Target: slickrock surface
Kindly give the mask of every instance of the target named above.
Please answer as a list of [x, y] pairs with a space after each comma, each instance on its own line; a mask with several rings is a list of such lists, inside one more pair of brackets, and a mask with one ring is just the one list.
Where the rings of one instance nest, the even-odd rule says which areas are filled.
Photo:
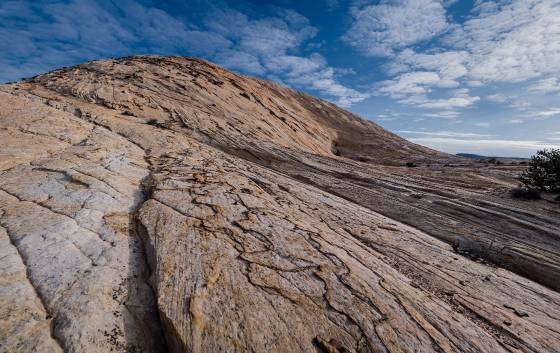
[[[270, 83], [237, 75], [205, 62], [189, 58], [134, 57], [90, 63], [56, 71], [23, 82], [0, 86], [0, 352], [554, 352], [560, 352], [560, 206], [552, 201], [520, 202], [506, 196], [521, 167], [478, 164], [413, 144], [330, 104]], [[403, 167], [408, 160], [421, 165], [417, 168]]]

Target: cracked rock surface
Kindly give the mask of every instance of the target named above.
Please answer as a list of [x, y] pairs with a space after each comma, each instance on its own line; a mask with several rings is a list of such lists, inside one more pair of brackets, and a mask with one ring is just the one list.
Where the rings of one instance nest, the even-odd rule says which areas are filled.
[[[133, 57], [85, 64], [48, 73], [26, 81], [0, 86], [0, 352], [539, 352], [560, 352], [560, 225], [558, 204], [544, 201], [525, 203], [509, 199], [506, 191], [514, 185], [519, 166], [485, 166], [415, 145], [332, 105], [271, 83], [234, 74], [201, 60], [175, 57]], [[402, 167], [408, 160], [421, 165], [417, 168]]]

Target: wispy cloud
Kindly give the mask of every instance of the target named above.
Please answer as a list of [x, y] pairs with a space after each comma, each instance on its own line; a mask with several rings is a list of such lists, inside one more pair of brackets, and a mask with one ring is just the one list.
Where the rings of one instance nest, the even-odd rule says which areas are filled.
[[479, 127], [489, 128], [488, 127], [492, 126], [492, 123], [488, 122], [476, 122], [472, 124]]
[[[560, 92], [560, 85], [556, 77], [560, 72], [560, 27], [558, 23], [560, 8], [556, 0], [519, 0], [487, 2], [477, 1], [471, 17], [461, 24], [447, 22], [445, 3], [435, 1], [383, 1], [379, 4], [356, 7], [352, 12], [353, 25], [343, 39], [368, 56], [384, 55], [391, 57], [385, 68], [393, 78], [376, 85], [377, 93], [389, 96], [401, 103], [427, 108], [443, 109], [472, 107], [480, 98], [463, 91], [458, 98], [452, 91], [450, 98], [441, 98], [443, 94], [451, 89], [464, 89], [484, 86], [490, 84], [526, 82], [535, 79], [541, 79], [526, 88], [532, 93], [543, 93]], [[408, 27], [416, 33], [408, 36], [406, 40], [400, 40], [399, 31], [407, 22], [414, 23]], [[511, 102], [502, 92], [485, 97], [491, 101], [497, 103]], [[424, 40], [431, 40], [428, 50], [414, 44]], [[431, 11], [425, 16], [422, 9], [414, 8], [420, 4]], [[409, 20], [409, 10], [413, 8], [414, 12]], [[519, 106], [512, 108], [520, 109], [527, 108]], [[429, 26], [423, 19], [431, 21]]]
[[438, 137], [414, 137], [408, 139], [414, 142], [420, 144], [439, 150], [444, 150], [453, 153], [460, 153], [460, 152], [499, 156], [522, 157], [530, 157], [537, 150], [548, 148], [560, 148], [560, 145], [554, 143], [536, 140], [489, 139], [470, 139], [460, 138]]
[[461, 50], [466, 50], [469, 54], [467, 65], [469, 70], [469, 77], [473, 80], [479, 80], [485, 82], [520, 82], [533, 78], [560, 72], [560, 27], [557, 22], [560, 15], [560, 8], [556, 0], [514, 0], [510, 1], [488, 2], [494, 6], [484, 6], [482, 1], [476, 12], [476, 16], [468, 20], [461, 26], [457, 26], [446, 38], [446, 43]]
[[362, 93], [339, 83], [336, 78], [337, 70], [328, 66], [325, 58], [317, 53], [306, 56], [295, 55], [291, 53], [301, 47], [305, 41], [314, 37], [318, 30], [311, 26], [306, 18], [292, 10], [277, 9], [277, 17], [254, 20], [243, 14], [233, 10], [227, 9], [217, 11], [208, 16], [206, 23], [209, 30], [222, 36], [234, 44], [231, 47], [220, 51], [216, 54], [217, 61], [228, 67], [276, 79], [293, 86], [313, 89], [325, 96], [334, 98], [335, 103], [344, 107], [350, 106], [367, 98], [368, 94]]
[[532, 116], [542, 119], [547, 119], [556, 116], [560, 115], [560, 108], [550, 108], [545, 110], [533, 113]]
[[392, 55], [394, 51], [431, 38], [445, 30], [448, 25], [445, 9], [441, 1], [431, 0], [382, 0], [378, 5], [353, 6], [351, 12], [353, 24], [343, 38], [346, 42], [355, 47], [365, 54], [371, 56], [387, 56]]
[[441, 80], [437, 74], [432, 72], [413, 72], [404, 74], [394, 80], [389, 80], [383, 81], [378, 85], [377, 92], [398, 100], [398, 102], [409, 105], [414, 105], [421, 108], [436, 109], [446, 109], [463, 108], [470, 107], [481, 98], [477, 96], [471, 96], [467, 88], [455, 89], [447, 92], [449, 96], [444, 98], [430, 98], [429, 95], [433, 90], [434, 87], [443, 88], [448, 88], [457, 87], [454, 81]]
[[487, 100], [492, 102], [499, 103], [504, 103], [509, 101], [513, 98], [502, 94], [498, 93], [496, 94], [491, 94], [487, 96], [486, 97]]
[[470, 96], [468, 89], [458, 89], [453, 91], [452, 92], [452, 97], [443, 99], [427, 99], [418, 101], [420, 107], [426, 108], [439, 109], [464, 108], [468, 107], [472, 105], [481, 99], [477, 96]]
[[457, 79], [465, 76], [468, 72], [465, 65], [468, 58], [468, 53], [464, 51], [443, 51], [428, 54], [418, 53], [411, 49], [405, 49], [397, 55], [386, 65], [387, 69], [390, 74], [397, 74], [405, 72], [424, 71], [437, 73], [439, 80], [451, 82], [456, 86], [458, 85]]
[[442, 111], [433, 113], [423, 113], [422, 116], [431, 117], [433, 117], [445, 119], [455, 119], [460, 116], [460, 113], [456, 111], [450, 110], [446, 111]]
[[326, 0], [326, 3], [328, 11], [333, 11], [337, 9], [340, 5], [339, 0]]
[[522, 111], [527, 111], [531, 109], [533, 105], [529, 102], [525, 100], [521, 99], [517, 97], [512, 97], [512, 98], [507, 101], [512, 103], [509, 104], [511, 108]]
[[493, 137], [496, 135], [487, 134], [471, 133], [460, 132], [446, 131], [420, 131], [400, 130], [399, 133], [419, 135], [425, 135], [443, 137], [451, 137], [470, 138]]
[[560, 81], [555, 77], [551, 77], [551, 78], [540, 80], [533, 84], [534, 85], [529, 86], [529, 91], [535, 92], [539, 92], [547, 94], [548, 93], [555, 93], [560, 92]]
[[318, 30], [309, 23], [308, 19], [291, 9], [275, 8], [273, 16], [252, 18], [227, 6], [210, 6], [205, 13], [199, 15], [203, 19], [196, 25], [163, 10], [145, 5], [134, 0], [111, 1], [107, 0], [88, 1], [84, 0], [60, 1], [55, 0], [50, 2], [16, 1], [2, 1], [0, 7], [0, 80], [6, 81], [19, 79], [23, 76], [29, 76], [62, 66], [99, 58], [138, 54], [176, 54], [204, 56], [229, 68], [281, 81], [297, 88], [310, 89], [342, 106], [347, 106], [365, 99], [369, 96], [340, 83], [337, 76], [340, 71], [328, 65], [326, 59], [318, 53], [301, 54], [303, 46], [314, 37]]

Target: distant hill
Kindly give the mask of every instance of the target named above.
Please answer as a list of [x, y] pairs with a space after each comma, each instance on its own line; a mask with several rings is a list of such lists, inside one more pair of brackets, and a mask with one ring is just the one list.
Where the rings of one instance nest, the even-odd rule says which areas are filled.
[[473, 159], [482, 160], [488, 160], [492, 158], [495, 158], [499, 160], [508, 160], [525, 161], [529, 160], [528, 158], [516, 157], [504, 157], [486, 156], [474, 154], [464, 153], [458, 153], [455, 155], [462, 157]]

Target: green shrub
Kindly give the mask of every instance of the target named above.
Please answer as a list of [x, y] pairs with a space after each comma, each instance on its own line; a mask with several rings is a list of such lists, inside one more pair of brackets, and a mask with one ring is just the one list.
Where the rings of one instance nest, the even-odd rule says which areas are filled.
[[413, 162], [406, 162], [406, 167], [416, 167], [416, 164]]
[[529, 161], [527, 170], [522, 173], [519, 179], [527, 188], [533, 188], [545, 191], [560, 192], [560, 149], [554, 149], [546, 150], [546, 149], [537, 152]]

